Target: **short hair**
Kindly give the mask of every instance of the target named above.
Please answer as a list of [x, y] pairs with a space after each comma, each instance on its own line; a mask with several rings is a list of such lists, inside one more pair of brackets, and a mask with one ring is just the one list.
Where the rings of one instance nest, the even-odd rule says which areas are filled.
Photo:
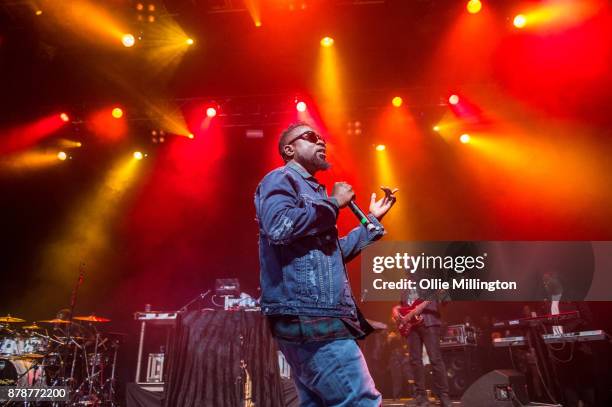
[[278, 147], [279, 153], [285, 162], [289, 162], [289, 157], [286, 156], [284, 152], [284, 146], [286, 145], [286, 141], [290, 133], [295, 129], [299, 127], [304, 126], [313, 127], [309, 123], [302, 121], [297, 121], [299, 122], [294, 122], [290, 124], [287, 128], [282, 131], [279, 138]]

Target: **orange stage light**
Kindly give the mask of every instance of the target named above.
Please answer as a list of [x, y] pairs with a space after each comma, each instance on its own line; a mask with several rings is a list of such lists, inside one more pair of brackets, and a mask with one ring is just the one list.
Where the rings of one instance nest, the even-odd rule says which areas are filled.
[[462, 134], [459, 139], [461, 143], [465, 144], [468, 143], [469, 143], [471, 138], [469, 134]]
[[448, 100], [451, 105], [457, 105], [459, 102], [459, 96], [455, 94], [454, 94], [450, 96]]
[[331, 47], [334, 43], [334, 39], [326, 36], [320, 41], [321, 46], [326, 47]]
[[131, 47], [135, 45], [135, 37], [131, 34], [124, 34], [121, 39], [122, 43], [125, 47]]
[[469, 13], [474, 14], [480, 12], [482, 8], [482, 4], [480, 0], [469, 0], [466, 6], [467, 9]]
[[111, 113], [114, 118], [119, 119], [123, 116], [123, 111], [121, 108], [117, 107], [114, 107]]
[[380, 144], [376, 146], [376, 150], [380, 152], [384, 151], [386, 150], [386, 146], [382, 144]]
[[522, 28], [526, 26], [527, 20], [525, 16], [521, 14], [520, 14], [516, 16], [515, 17], [513, 21], [514, 26], [518, 28]]
[[144, 154], [141, 152], [139, 151], [137, 151], [133, 153], [133, 158], [137, 160], [142, 160], [144, 158]]
[[392, 105], [395, 107], [400, 107], [402, 104], [403, 103], [403, 99], [401, 97], [397, 96], [392, 99]]
[[62, 161], [66, 160], [68, 158], [67, 154], [63, 151], [59, 151], [57, 155], [57, 158]]

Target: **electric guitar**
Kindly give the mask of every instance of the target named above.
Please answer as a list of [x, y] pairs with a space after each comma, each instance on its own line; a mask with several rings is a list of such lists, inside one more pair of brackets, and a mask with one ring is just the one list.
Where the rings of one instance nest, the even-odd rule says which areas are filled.
[[432, 301], [435, 296], [445, 291], [446, 290], [439, 290], [432, 293], [425, 299], [418, 298], [410, 306], [400, 306], [398, 310], [400, 318], [397, 320], [398, 330], [403, 337], [407, 337], [410, 333], [412, 329], [423, 323], [423, 317], [420, 315], [424, 310]]

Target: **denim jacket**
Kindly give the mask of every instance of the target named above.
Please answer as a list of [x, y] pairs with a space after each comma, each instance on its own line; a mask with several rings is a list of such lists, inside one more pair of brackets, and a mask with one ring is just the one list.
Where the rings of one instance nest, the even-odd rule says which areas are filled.
[[261, 304], [263, 313], [267, 315], [292, 315], [356, 317], [357, 311], [355, 302], [349, 283], [345, 263], [357, 256], [362, 249], [381, 237], [385, 233], [383, 227], [373, 215], [367, 215], [377, 228], [369, 233], [364, 226], [355, 227], [346, 237], [338, 238], [336, 223], [339, 210], [336, 200], [328, 197], [324, 186], [297, 163], [290, 162], [283, 167], [277, 168], [266, 175], [257, 187], [255, 195], [255, 207], [259, 226], [260, 282], [262, 291]]

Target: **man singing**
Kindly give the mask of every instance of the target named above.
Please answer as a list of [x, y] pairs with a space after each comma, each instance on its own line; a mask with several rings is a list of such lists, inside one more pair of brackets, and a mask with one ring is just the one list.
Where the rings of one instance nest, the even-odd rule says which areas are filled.
[[369, 231], [363, 226], [356, 227], [346, 236], [339, 239], [336, 227], [337, 214], [355, 197], [351, 186], [344, 182], [335, 183], [330, 197], [314, 176], [316, 172], [328, 169], [325, 140], [307, 123], [297, 123], [288, 127], [280, 136], [278, 148], [285, 165], [267, 174], [258, 185], [255, 195], [255, 205], [259, 228], [259, 245], [262, 295], [261, 302], [262, 311], [268, 318], [279, 347], [290, 364], [302, 406], [380, 406], [382, 397], [376, 389], [361, 352], [355, 340], [366, 336], [372, 329], [357, 308], [349, 283], [345, 263], [356, 257], [363, 248], [383, 236], [384, 230], [379, 222], [395, 202], [394, 191], [384, 188], [385, 196], [379, 200], [372, 194], [368, 218], [376, 227]]

